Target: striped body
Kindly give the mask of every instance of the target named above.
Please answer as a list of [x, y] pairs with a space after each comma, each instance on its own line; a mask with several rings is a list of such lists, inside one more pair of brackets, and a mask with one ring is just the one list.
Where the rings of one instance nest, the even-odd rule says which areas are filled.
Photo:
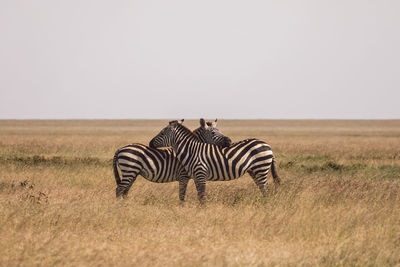
[[236, 179], [242, 176], [246, 173], [250, 174], [256, 184], [264, 194], [266, 191], [267, 179], [267, 175], [271, 167], [273, 175], [274, 182], [279, 184], [280, 180], [275, 169], [273, 153], [269, 145], [263, 141], [256, 139], [247, 139], [233, 144], [228, 147], [222, 148], [212, 144], [201, 143], [190, 130], [175, 121], [173, 121], [158, 134], [151, 142], [154, 147], [172, 146], [179, 160], [188, 172], [189, 176], [194, 177], [201, 203], [204, 197], [205, 189], [205, 183], [207, 180], [216, 181], [223, 181]]
[[[203, 143], [195, 145], [193, 142], [192, 147], [196, 147], [197, 152], [181, 159], [183, 165], [187, 167], [189, 175], [194, 175], [198, 166], [202, 166], [202, 170], [205, 171], [205, 179], [211, 181], [223, 181], [236, 179], [242, 176], [249, 171], [256, 176], [262, 175], [265, 179], [273, 160], [273, 154], [269, 145], [262, 141], [257, 139], [247, 139], [231, 145], [231, 146], [225, 148], [221, 148], [217, 146]], [[189, 152], [191, 148], [189, 144], [188, 148]], [[186, 154], [182, 151], [182, 155]]]
[[152, 182], [161, 183], [177, 181], [181, 177], [187, 177], [187, 173], [177, 158], [172, 148], [156, 149], [140, 144], [133, 144], [122, 147], [116, 153], [118, 164], [120, 168], [123, 178], [133, 178], [139, 175]]

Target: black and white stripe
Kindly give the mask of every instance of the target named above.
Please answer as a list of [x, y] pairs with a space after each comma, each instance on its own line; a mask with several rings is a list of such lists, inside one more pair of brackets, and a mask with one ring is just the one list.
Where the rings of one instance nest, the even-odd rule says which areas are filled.
[[189, 176], [194, 177], [200, 201], [203, 202], [205, 191], [205, 184], [206, 180], [217, 181], [223, 181], [236, 179], [248, 172], [264, 195], [265, 195], [267, 183], [267, 175], [270, 169], [275, 183], [279, 184], [280, 182], [275, 166], [273, 153], [269, 145], [263, 141], [256, 139], [247, 139], [233, 144], [228, 147], [222, 148], [212, 144], [201, 143], [192, 132], [177, 121], [172, 121], [151, 141], [152, 147], [160, 147], [171, 146], [174, 150], [178, 159], [188, 172]]
[[[186, 192], [187, 184], [190, 177], [185, 169], [177, 158], [172, 148], [166, 148], [158, 149], [153, 147], [140, 144], [132, 144], [120, 148], [116, 152], [113, 161], [113, 167], [115, 179], [117, 184], [116, 193], [116, 197], [127, 195], [131, 186], [139, 175], [150, 181], [158, 183], [163, 183], [177, 181], [179, 182], [179, 198], [183, 202]], [[204, 125], [204, 120], [201, 120], [201, 127], [195, 130], [196, 140], [204, 140], [201, 142], [207, 142], [222, 146], [228, 146], [231, 142], [229, 138], [222, 135], [215, 126], [208, 126], [210, 123]], [[118, 166], [121, 172], [122, 180], [118, 171]]]

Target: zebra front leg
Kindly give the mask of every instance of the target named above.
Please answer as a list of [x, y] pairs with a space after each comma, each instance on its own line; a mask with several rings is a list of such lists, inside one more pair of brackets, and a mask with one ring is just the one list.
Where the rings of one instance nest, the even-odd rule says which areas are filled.
[[181, 179], [179, 181], [179, 198], [181, 203], [183, 203], [185, 198], [186, 192], [187, 187], [189, 179], [188, 177], [181, 177]]
[[135, 175], [123, 175], [123, 179], [122, 180], [118, 185], [116, 189], [116, 198], [118, 198], [122, 195], [123, 198], [126, 198], [130, 188], [135, 181], [137, 176], [137, 174], [133, 174]]
[[201, 205], [204, 205], [205, 203], [205, 195], [206, 183], [206, 179], [204, 178], [195, 178], [194, 180], [198, 195], [198, 199], [199, 199]]

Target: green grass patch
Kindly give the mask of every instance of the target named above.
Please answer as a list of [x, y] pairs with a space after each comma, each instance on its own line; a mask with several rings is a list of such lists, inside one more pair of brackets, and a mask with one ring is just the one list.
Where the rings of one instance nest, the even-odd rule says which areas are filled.
[[4, 157], [0, 157], [0, 163], [7, 164], [13, 164], [29, 166], [35, 166], [42, 165], [51, 166], [56, 165], [54, 166], [67, 165], [84, 165], [111, 166], [112, 162], [112, 159], [106, 160], [94, 157], [74, 157], [52, 156], [35, 155], [31, 156], [18, 156]]
[[294, 156], [280, 156], [278, 160], [278, 165], [280, 169], [295, 173], [309, 174], [318, 173], [331, 173], [351, 175], [359, 175], [368, 178], [400, 178], [400, 166], [394, 165], [378, 165], [378, 166], [370, 164], [362, 160], [358, 161], [344, 161], [344, 163], [324, 155], [296, 155]]
[[381, 165], [373, 169], [374, 173], [374, 178], [383, 178], [396, 179], [400, 179], [400, 166], [386, 165]]

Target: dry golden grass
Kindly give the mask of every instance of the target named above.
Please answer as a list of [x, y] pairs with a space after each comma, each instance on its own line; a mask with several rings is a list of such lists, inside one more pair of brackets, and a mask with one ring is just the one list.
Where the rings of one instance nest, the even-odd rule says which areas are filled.
[[[189, 184], [187, 202], [183, 207], [179, 205], [177, 183], [155, 184], [138, 177], [127, 200], [115, 200], [115, 185], [110, 160], [118, 146], [134, 142], [147, 143], [168, 121], [0, 121], [0, 262], [0, 266], [33, 265], [55, 266], [164, 265], [190, 266], [255, 265], [259, 266], [282, 265], [325, 265], [388, 266], [400, 265], [400, 121], [220, 121], [219, 129], [235, 141], [249, 137], [256, 137], [267, 141], [272, 147], [278, 160], [280, 175], [284, 183], [277, 189], [272, 188], [269, 195], [264, 199], [248, 176], [232, 182], [211, 182], [207, 184], [207, 207], [199, 208], [193, 183]], [[198, 126], [198, 121], [187, 121], [186, 125], [193, 129]]]

